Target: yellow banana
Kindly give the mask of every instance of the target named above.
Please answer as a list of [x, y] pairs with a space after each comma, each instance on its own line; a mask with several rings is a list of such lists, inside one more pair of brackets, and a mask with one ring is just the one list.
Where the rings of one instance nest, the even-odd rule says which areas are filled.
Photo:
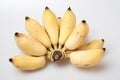
[[51, 41], [54, 46], [54, 48], [57, 48], [58, 38], [59, 31], [59, 27], [57, 19], [55, 14], [47, 7], [46, 7], [44, 12], [43, 15], [43, 22], [46, 30], [49, 36]]
[[104, 40], [105, 39], [100, 39], [102, 40], [93, 40], [88, 43], [84, 44], [79, 48], [78, 49], [78, 50], [82, 50], [95, 49], [102, 49], [103, 48]]
[[22, 70], [36, 70], [44, 67], [46, 63], [46, 61], [45, 56], [37, 57], [28, 56], [18, 55], [20, 56], [16, 56], [14, 57], [9, 59], [10, 62], [16, 67]]
[[66, 40], [67, 39], [74, 28], [76, 24], [76, 17], [72, 11], [70, 7], [69, 7], [65, 13], [62, 19], [60, 29], [59, 43], [59, 48], [61, 48], [64, 44]]
[[45, 55], [47, 51], [46, 47], [45, 47], [39, 42], [38, 42], [34, 39], [28, 35], [16, 32], [15, 34], [15, 38], [17, 46], [24, 52], [29, 55], [36, 56], [38, 56]]
[[88, 67], [93, 66], [100, 62], [100, 61], [104, 55], [105, 48], [101, 49], [93, 49], [82, 51], [75, 51], [71, 52], [69, 56], [71, 63], [79, 67]]
[[27, 17], [25, 18], [26, 22], [25, 21], [26, 28], [29, 34], [34, 38], [39, 41], [45, 46], [48, 48], [52, 47], [51, 46], [51, 42], [46, 32], [45, 33], [45, 29], [39, 24], [40, 23], [35, 20], [31, 18]]
[[74, 50], [78, 48], [83, 44], [87, 37], [89, 30], [88, 26], [85, 20], [81, 20], [83, 21], [76, 27], [75, 28], [72, 33], [71, 33], [69, 37], [66, 41], [65, 43], [65, 47], [69, 50]]
[[42, 68], [46, 65], [46, 58], [50, 60], [52, 62], [58, 62], [67, 58], [69, 58], [71, 63], [72, 64], [79, 67], [90, 67], [95, 65], [100, 62], [104, 55], [105, 49], [106, 48], [103, 48], [104, 41], [103, 39], [99, 40], [93, 40], [88, 43], [84, 43], [88, 35], [89, 31], [89, 27], [86, 21], [84, 20], [83, 20], [79, 23], [77, 27], [75, 27], [76, 25], [76, 17], [70, 7], [67, 10], [64, 14], [62, 18], [60, 17], [57, 18], [55, 14], [47, 7], [46, 7], [44, 12], [43, 13], [42, 18], [44, 26], [44, 27], [37, 21], [34, 19], [29, 17], [25, 17], [25, 27], [29, 35], [21, 33], [16, 32], [15, 34], [15, 38], [16, 44], [24, 53], [28, 54], [28, 56], [23, 56], [23, 55], [12, 57], [14, 58], [9, 58], [9, 60], [13, 65], [21, 70], [36, 70]]

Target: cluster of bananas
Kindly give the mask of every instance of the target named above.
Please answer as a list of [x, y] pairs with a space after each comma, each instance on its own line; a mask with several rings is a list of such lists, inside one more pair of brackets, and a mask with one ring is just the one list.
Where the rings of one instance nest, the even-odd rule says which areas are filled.
[[37, 21], [36, 20], [29, 17], [25, 17], [25, 25], [26, 29], [29, 34], [30, 35], [17, 32], [15, 34], [15, 40], [17, 45], [23, 52], [27, 54], [28, 55], [20, 55], [9, 59], [10, 62], [16, 67], [22, 70], [34, 70], [39, 69], [44, 67], [46, 63], [46, 59], [48, 59], [52, 62], [58, 62], [66, 58], [69, 58], [71, 63], [79, 67], [88, 67], [96, 65], [102, 58], [104, 56], [105, 48], [103, 48], [104, 39], [96, 40], [94, 40], [88, 43], [84, 43], [88, 35], [89, 29], [87, 22], [84, 20], [82, 20], [76, 27], [76, 19], [75, 15], [72, 11], [70, 7], [67, 10], [62, 18], [58, 17], [58, 19], [55, 14], [47, 7], [46, 7], [42, 17], [43, 19], [44, 27]]

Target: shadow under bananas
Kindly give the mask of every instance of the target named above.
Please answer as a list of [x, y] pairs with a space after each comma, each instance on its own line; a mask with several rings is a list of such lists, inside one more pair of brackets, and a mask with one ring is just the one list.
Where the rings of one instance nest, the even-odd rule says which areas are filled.
[[[71, 64], [69, 60], [70, 59], [64, 59], [59, 62], [56, 62], [52, 63], [53, 64], [58, 67], [60, 67], [58, 68], [66, 66], [70, 64]], [[51, 61], [50, 63], [51, 65]]]
[[109, 67], [108, 68], [109, 64], [107, 63], [100, 63], [96, 65], [95, 66], [83, 68], [81, 67], [82, 68], [77, 67], [77, 71], [78, 70], [85, 72], [91, 72], [89, 73], [94, 72], [101, 72], [107, 70]]

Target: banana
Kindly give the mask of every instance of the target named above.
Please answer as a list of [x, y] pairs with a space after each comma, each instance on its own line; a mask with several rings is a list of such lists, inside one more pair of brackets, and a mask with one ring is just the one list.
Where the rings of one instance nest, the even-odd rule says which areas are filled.
[[29, 55], [36, 56], [38, 56], [45, 55], [47, 51], [46, 47], [45, 47], [39, 42], [38, 42], [34, 39], [28, 35], [16, 32], [15, 35], [15, 40], [18, 47], [24, 52]]
[[47, 7], [46, 7], [44, 12], [43, 13], [43, 21], [45, 28], [47, 32], [54, 47], [55, 48], [57, 48], [58, 38], [59, 31], [59, 27], [57, 19], [55, 14]]
[[13, 65], [21, 70], [36, 70], [44, 67], [46, 63], [46, 61], [45, 56], [37, 57], [27, 56], [19, 55], [12, 58], [9, 58], [9, 60]]
[[104, 40], [105, 39], [100, 39], [102, 40], [93, 40], [88, 43], [84, 44], [79, 48], [78, 49], [78, 50], [82, 50], [95, 49], [102, 49], [103, 48]]
[[81, 20], [83, 21], [76, 27], [75, 28], [72, 33], [71, 33], [69, 37], [66, 41], [65, 43], [65, 47], [69, 50], [74, 50], [78, 48], [83, 44], [87, 37], [89, 30], [88, 26], [85, 20]]
[[62, 19], [60, 29], [59, 43], [59, 48], [63, 48], [62, 47], [64, 44], [66, 40], [69, 36], [70, 34], [73, 30], [76, 24], [76, 17], [74, 13], [72, 11], [70, 7], [69, 7], [65, 13]]
[[25, 19], [25, 25], [26, 29], [31, 36], [38, 41], [39, 41], [45, 46], [48, 48], [51, 48], [51, 42], [45, 30], [39, 23], [40, 22], [38, 22], [34, 19], [27, 17]]
[[101, 49], [93, 49], [81, 51], [75, 51], [70, 53], [69, 57], [72, 64], [77, 66], [80, 67], [90, 67], [95, 65], [100, 62], [101, 58], [102, 59], [104, 55], [105, 48]]

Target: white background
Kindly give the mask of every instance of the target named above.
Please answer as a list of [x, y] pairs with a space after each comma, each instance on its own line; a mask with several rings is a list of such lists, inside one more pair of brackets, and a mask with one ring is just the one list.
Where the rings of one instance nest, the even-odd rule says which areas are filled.
[[[118, 0], [0, 0], [0, 80], [72, 80], [120, 80], [120, 75], [119, 77], [120, 71], [120, 21], [120, 1]], [[77, 20], [77, 24], [83, 19], [85, 19], [88, 23], [90, 27], [90, 32], [87, 40], [100, 39], [105, 39], [105, 43], [104, 47], [106, 48], [106, 52], [105, 56], [100, 63], [96, 66], [89, 68], [78, 68], [74, 66], [67, 59], [65, 62], [59, 63], [50, 63], [49, 61], [45, 68], [41, 69], [43, 70], [31, 71], [27, 72], [21, 71], [14, 67], [8, 60], [9, 58], [14, 56], [16, 55], [25, 54], [19, 50], [15, 44], [14, 35], [15, 32], [26, 32], [24, 24], [25, 19], [24, 21], [25, 16], [28, 16], [33, 18], [37, 20], [41, 23], [42, 23], [42, 19], [41, 19], [45, 6], [47, 6], [55, 13], [57, 17], [60, 16], [62, 17], [68, 7], [70, 6], [73, 11], [76, 15]]]

